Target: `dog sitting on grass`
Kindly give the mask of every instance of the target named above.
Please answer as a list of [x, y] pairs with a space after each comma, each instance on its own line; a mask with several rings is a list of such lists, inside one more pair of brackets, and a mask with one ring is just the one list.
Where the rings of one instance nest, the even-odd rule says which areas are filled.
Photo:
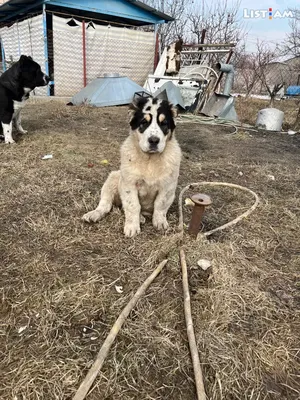
[[167, 213], [174, 200], [179, 173], [181, 158], [181, 151], [174, 134], [176, 110], [168, 101], [152, 98], [140, 98], [130, 105], [130, 123], [131, 131], [121, 148], [121, 163], [120, 170], [111, 172], [102, 188], [100, 202], [96, 209], [85, 214], [82, 219], [87, 222], [96, 222], [108, 214], [114, 205], [123, 207], [125, 214], [124, 233], [128, 238], [140, 233], [140, 224], [145, 221], [144, 215], [152, 215], [152, 222], [154, 227], [159, 230], [164, 230], [168, 229]]

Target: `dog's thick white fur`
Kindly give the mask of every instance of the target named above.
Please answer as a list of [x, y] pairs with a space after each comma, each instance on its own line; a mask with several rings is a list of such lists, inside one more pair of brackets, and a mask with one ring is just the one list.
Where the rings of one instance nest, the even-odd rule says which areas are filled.
[[82, 219], [88, 222], [96, 222], [105, 216], [111, 209], [113, 205], [122, 205], [125, 213], [125, 221], [124, 232], [126, 236], [131, 237], [140, 233], [140, 224], [145, 221], [143, 215], [152, 215], [152, 222], [154, 227], [160, 230], [168, 229], [167, 212], [174, 199], [178, 180], [181, 157], [181, 151], [178, 143], [174, 135], [175, 124], [174, 119], [174, 108], [166, 101], [155, 99], [146, 99], [142, 98], [132, 106], [131, 124], [131, 130], [130, 134], [121, 147], [121, 163], [120, 170], [111, 172], [102, 188], [100, 201], [98, 207], [94, 210], [85, 214]]

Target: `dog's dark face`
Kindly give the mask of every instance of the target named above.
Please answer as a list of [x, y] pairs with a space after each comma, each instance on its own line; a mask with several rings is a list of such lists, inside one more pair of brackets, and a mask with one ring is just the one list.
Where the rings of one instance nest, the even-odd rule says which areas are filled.
[[45, 86], [49, 83], [50, 79], [46, 74], [42, 72], [40, 65], [34, 61], [31, 57], [29, 57], [22, 55], [19, 61], [20, 77], [22, 81], [23, 88], [28, 88], [32, 90], [36, 87], [40, 87]]
[[172, 139], [172, 134], [175, 129], [175, 121], [176, 109], [167, 101], [154, 98], [140, 98], [130, 105], [131, 118], [130, 123], [131, 128], [138, 140], [141, 150], [146, 153], [162, 153], [164, 150], [168, 140]]

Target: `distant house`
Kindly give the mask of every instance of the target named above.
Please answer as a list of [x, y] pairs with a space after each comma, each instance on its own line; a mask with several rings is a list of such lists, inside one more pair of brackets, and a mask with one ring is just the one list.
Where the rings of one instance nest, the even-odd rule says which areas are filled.
[[268, 66], [267, 71], [267, 81], [271, 84], [279, 84], [284, 82], [286, 87], [293, 85], [300, 85], [300, 57], [290, 56], [281, 56], [272, 61]]
[[[283, 88], [278, 93], [278, 95], [283, 95], [285, 92], [287, 87], [293, 85], [300, 85], [300, 57], [291, 56], [281, 56], [273, 60], [268, 65], [265, 70], [265, 74], [267, 83], [270, 88], [272, 88], [278, 84], [284, 84]], [[236, 68], [234, 90], [239, 93], [245, 93], [246, 89], [245, 80], [255, 72], [250, 69], [242, 69]], [[251, 91], [251, 94], [267, 95], [268, 92], [263, 82], [258, 80]]]
[[158, 25], [172, 21], [172, 17], [158, 11], [137, 0], [9, 0], [0, 6], [0, 40], [2, 65], [3, 71], [22, 54], [31, 55], [53, 79], [51, 88], [38, 88], [35, 94], [44, 95], [72, 96], [92, 80], [106, 73], [117, 73], [125, 75], [140, 84], [144, 84], [146, 78], [153, 70], [155, 51], [158, 43], [156, 33]]

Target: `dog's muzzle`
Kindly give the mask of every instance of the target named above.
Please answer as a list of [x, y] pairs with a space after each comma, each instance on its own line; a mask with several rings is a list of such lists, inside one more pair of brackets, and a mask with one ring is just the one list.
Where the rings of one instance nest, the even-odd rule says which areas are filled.
[[158, 151], [158, 145], [160, 141], [160, 139], [156, 136], [150, 136], [148, 140], [149, 146], [149, 151], [150, 153], [154, 153]]
[[47, 86], [50, 81], [50, 77], [45, 74], [44, 73], [43, 79], [46, 87], [46, 84]]

